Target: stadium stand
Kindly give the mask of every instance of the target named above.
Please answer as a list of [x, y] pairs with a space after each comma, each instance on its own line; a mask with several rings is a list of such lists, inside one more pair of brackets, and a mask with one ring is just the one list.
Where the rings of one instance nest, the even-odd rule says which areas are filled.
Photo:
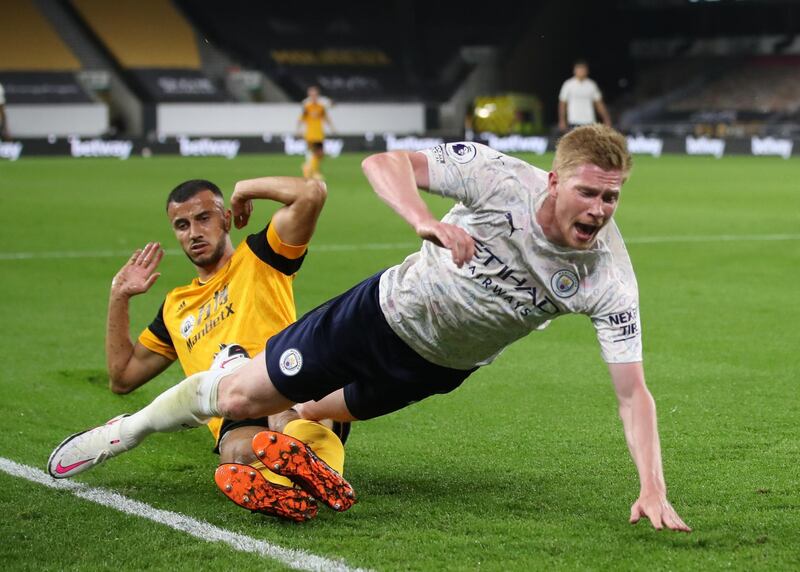
[[4, 87], [8, 104], [65, 103], [79, 103], [92, 101], [89, 96], [76, 80], [75, 73], [81, 69], [80, 62], [60, 38], [48, 21], [44, 18], [31, 0], [4, 0], [3, 5], [4, 14], [14, 14], [13, 18], [0, 18], [0, 82]]
[[137, 94], [145, 101], [151, 102], [224, 101], [229, 98], [203, 72], [195, 35], [192, 28], [168, 0], [119, 0], [115, 2], [106, 2], [102, 0], [72, 0], [72, 5], [87, 26], [123, 71]]
[[630, 131], [682, 135], [686, 134], [724, 136], [776, 135], [786, 136], [800, 133], [800, 124], [797, 120], [800, 112], [800, 54], [687, 58], [677, 58], [667, 63], [657, 63], [640, 73], [635, 92], [631, 97], [617, 102], [618, 106], [626, 106], [628, 110], [622, 115], [621, 128]]
[[204, 0], [176, 0], [177, 4], [200, 31], [217, 45], [233, 54], [243, 65], [262, 71], [296, 101], [303, 98], [308, 85], [319, 85], [325, 94], [340, 102], [419, 101], [427, 103], [439, 103], [449, 98], [473, 68], [473, 64], [462, 57], [461, 48], [466, 45], [491, 45], [501, 43], [513, 37], [514, 22], [509, 22], [506, 14], [489, 14], [476, 31], [474, 12], [467, 10], [454, 12], [449, 6], [425, 5], [411, 2], [400, 4], [369, 3], [337, 4], [314, 2], [304, 4], [304, 10], [287, 3], [255, 3], [244, 0], [229, 0], [224, 11], [215, 3]]
[[13, 14], [14, 18], [4, 17], [0, 18], [0, 71], [38, 71], [42, 72], [61, 71], [76, 71], [80, 69], [80, 63], [41, 14], [31, 0], [3, 0], [3, 11], [5, 15]]

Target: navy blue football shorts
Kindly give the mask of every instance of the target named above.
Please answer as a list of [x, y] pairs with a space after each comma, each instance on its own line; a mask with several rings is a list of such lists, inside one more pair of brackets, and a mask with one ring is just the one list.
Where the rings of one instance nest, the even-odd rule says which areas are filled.
[[456, 388], [476, 369], [460, 370], [439, 366], [424, 359], [399, 338], [387, 323], [379, 303], [380, 272], [358, 284], [348, 291], [314, 309], [267, 341], [265, 354], [269, 377], [279, 392], [295, 402], [318, 400], [343, 387], [347, 407], [355, 418], [363, 420], [387, 414], [432, 395], [448, 393]]

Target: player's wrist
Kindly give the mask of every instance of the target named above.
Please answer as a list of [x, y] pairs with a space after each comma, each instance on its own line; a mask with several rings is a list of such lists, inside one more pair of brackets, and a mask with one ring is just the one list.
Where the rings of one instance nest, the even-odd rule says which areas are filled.
[[127, 303], [133, 294], [128, 292], [121, 288], [115, 288], [113, 284], [110, 291], [110, 301], [120, 303]]
[[659, 496], [666, 497], [666, 487], [663, 478], [656, 477], [652, 477], [647, 479], [640, 479], [640, 497], [657, 495]]

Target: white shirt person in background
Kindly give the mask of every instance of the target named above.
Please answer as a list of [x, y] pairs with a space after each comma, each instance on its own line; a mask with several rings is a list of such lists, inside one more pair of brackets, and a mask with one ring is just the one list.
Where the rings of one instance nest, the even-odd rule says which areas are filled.
[[5, 110], [5, 97], [4, 90], [2, 84], [0, 84], [0, 141], [6, 141], [10, 140], [7, 123], [7, 118]]
[[574, 63], [573, 76], [564, 82], [559, 93], [559, 106], [558, 110], [559, 122], [559, 129], [563, 131], [578, 126], [597, 123], [596, 112], [606, 126], [611, 126], [610, 116], [603, 102], [601, 93], [596, 83], [588, 77], [589, 70], [588, 65], [585, 61], [579, 60]]

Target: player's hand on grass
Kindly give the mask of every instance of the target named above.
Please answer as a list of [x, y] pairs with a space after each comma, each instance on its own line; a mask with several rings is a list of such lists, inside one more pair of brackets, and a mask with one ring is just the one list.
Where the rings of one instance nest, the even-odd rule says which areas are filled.
[[645, 493], [643, 492], [632, 506], [631, 510], [630, 523], [635, 524], [643, 517], [648, 518], [655, 529], [660, 530], [665, 526], [671, 530], [687, 532], [691, 532], [691, 528], [686, 525], [666, 498], [665, 494], [659, 493]]
[[245, 199], [234, 191], [233, 195], [231, 197], [231, 207], [235, 228], [240, 229], [246, 226], [253, 211], [253, 201], [249, 199]]
[[149, 243], [142, 249], [137, 249], [128, 261], [118, 272], [112, 281], [112, 296], [118, 296], [129, 297], [146, 292], [161, 275], [156, 270], [165, 252], [158, 243]]
[[465, 231], [460, 227], [435, 220], [422, 223], [416, 227], [417, 235], [422, 239], [431, 241], [438, 246], [451, 250], [453, 262], [460, 268], [474, 257], [475, 251], [474, 239]]

